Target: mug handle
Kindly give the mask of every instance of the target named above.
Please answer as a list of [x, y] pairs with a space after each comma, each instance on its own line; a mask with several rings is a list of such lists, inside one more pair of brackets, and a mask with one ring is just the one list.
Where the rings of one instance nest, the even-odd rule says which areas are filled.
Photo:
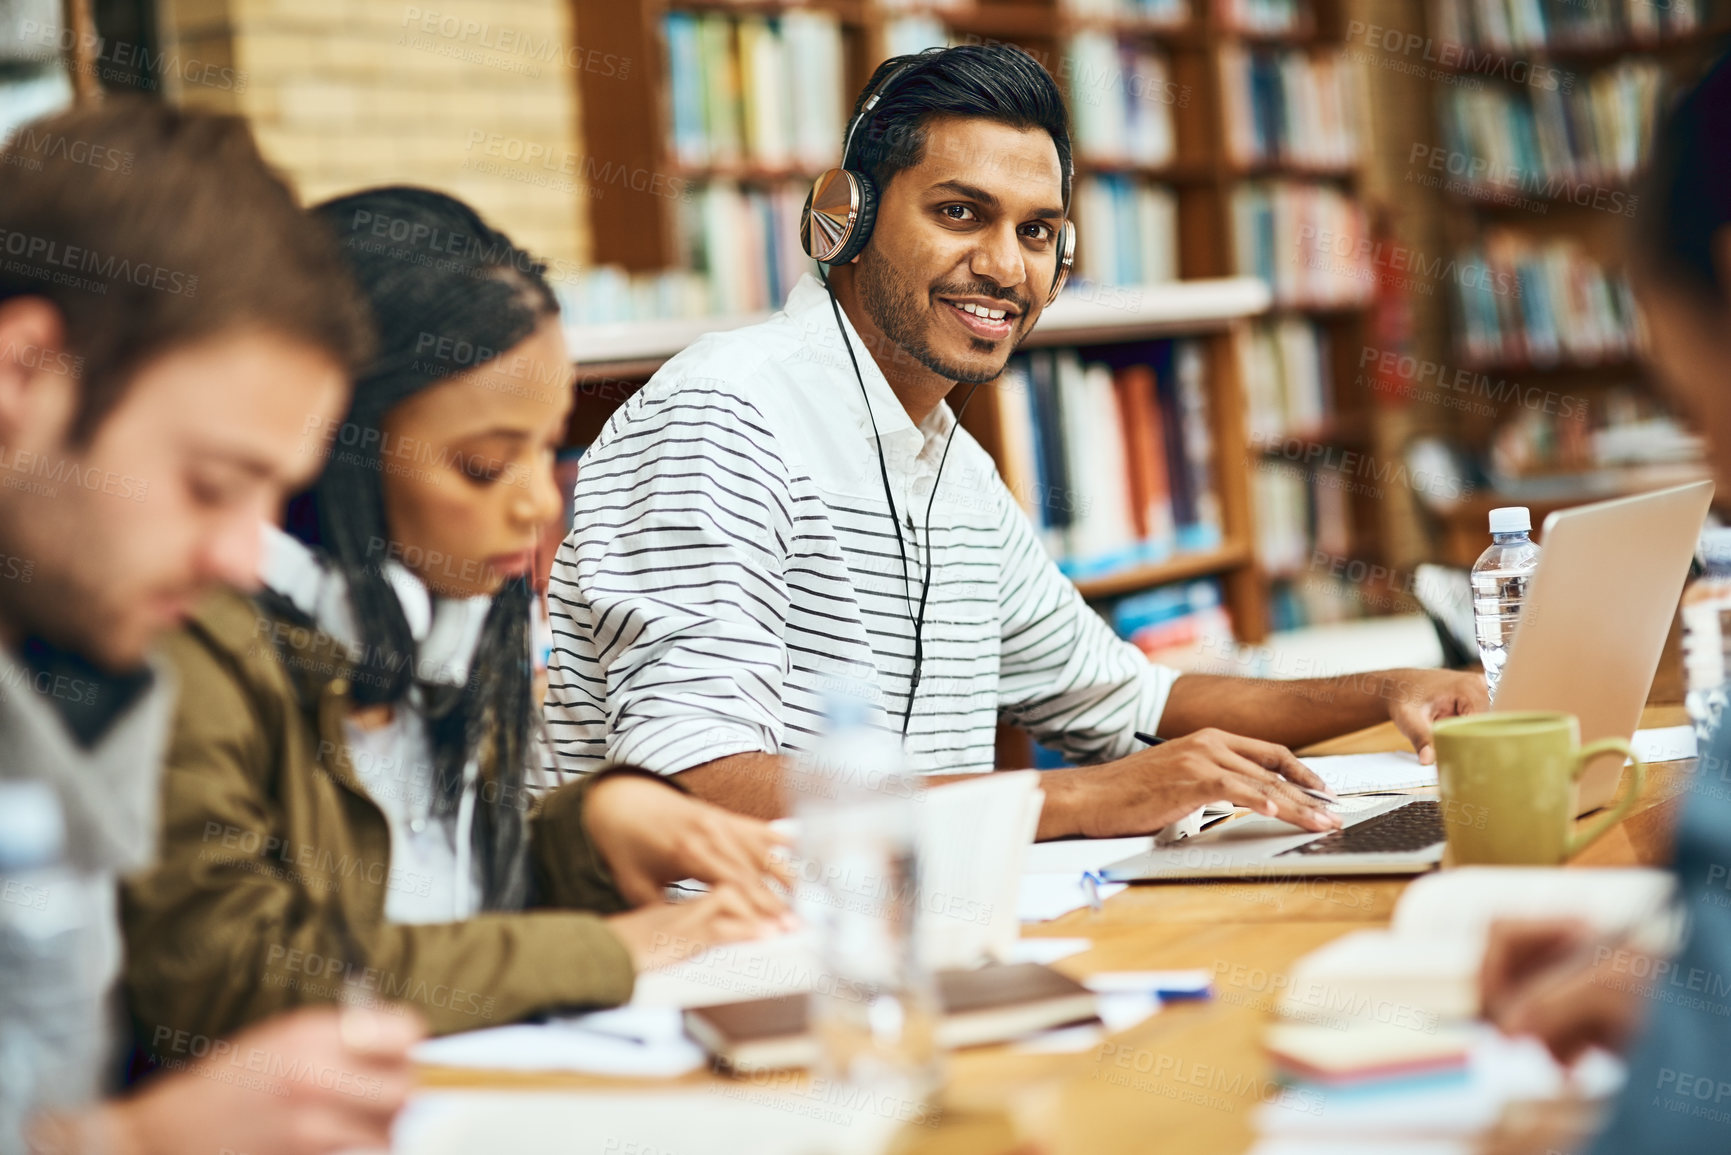
[[1574, 754], [1574, 765], [1570, 775], [1571, 781], [1577, 780], [1589, 761], [1600, 754], [1620, 751], [1630, 761], [1632, 774], [1620, 800], [1614, 808], [1585, 831], [1571, 835], [1567, 843], [1566, 857], [1571, 858], [1596, 841], [1627, 816], [1639, 795], [1644, 779], [1644, 764], [1635, 754], [1627, 741], [1619, 738], [1605, 738], [1582, 747]]

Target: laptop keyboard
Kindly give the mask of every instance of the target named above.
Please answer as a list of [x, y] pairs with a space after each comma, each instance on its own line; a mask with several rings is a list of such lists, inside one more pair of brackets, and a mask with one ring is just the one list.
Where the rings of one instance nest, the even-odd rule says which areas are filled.
[[1446, 840], [1439, 802], [1434, 799], [1420, 799], [1342, 830], [1336, 831], [1286, 851], [1282, 855], [1360, 854], [1365, 853], [1398, 853], [1422, 850]]

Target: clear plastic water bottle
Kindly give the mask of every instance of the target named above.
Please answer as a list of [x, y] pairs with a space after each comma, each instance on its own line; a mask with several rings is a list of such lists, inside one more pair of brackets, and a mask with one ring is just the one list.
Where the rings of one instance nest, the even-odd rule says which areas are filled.
[[936, 1035], [936, 996], [931, 974], [923, 964], [916, 930], [920, 911], [915, 803], [920, 789], [896, 733], [870, 726], [868, 706], [859, 698], [836, 695], [828, 702], [826, 736], [800, 759], [792, 777], [801, 866], [795, 898], [796, 910], [819, 944], [820, 973], [811, 999], [811, 1020], [820, 1045], [819, 1074], [836, 1085], [869, 1089], [877, 1100], [900, 1102], [904, 1117], [921, 1110], [937, 1087], [940, 1074]]
[[98, 920], [112, 917], [112, 884], [105, 879], [71, 870], [64, 863], [65, 831], [58, 797], [47, 784], [33, 781], [0, 781], [0, 1154], [9, 1155], [27, 1150], [25, 1138], [31, 1119], [39, 1113], [74, 1114], [89, 1108], [99, 1093], [108, 1044], [106, 952], [112, 949], [112, 927]]
[[1489, 527], [1493, 541], [1473, 566], [1471, 576], [1475, 632], [1489, 692], [1493, 702], [1500, 677], [1533, 573], [1539, 562], [1540, 548], [1530, 540], [1530, 513], [1527, 507], [1502, 507], [1489, 511]]
[[1727, 676], [1731, 669], [1731, 528], [1716, 528], [1702, 532], [1699, 552], [1705, 570], [1688, 585], [1682, 598], [1682, 655], [1685, 686], [1685, 705], [1701, 747], [1704, 751], [1717, 728], [1727, 700]]

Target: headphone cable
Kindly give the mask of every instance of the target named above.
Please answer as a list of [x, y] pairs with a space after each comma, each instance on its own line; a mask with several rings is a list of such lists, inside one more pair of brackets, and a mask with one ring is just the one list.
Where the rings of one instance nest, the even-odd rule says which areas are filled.
[[[819, 264], [820, 277], [829, 296], [840, 336], [856, 376], [872, 429], [886, 501], [895, 532], [904, 580], [904, 602], [914, 629], [913, 667], [901, 731], [904, 741], [908, 733], [913, 705], [921, 679], [923, 660], [923, 628], [931, 586], [933, 555], [931, 531], [931, 515], [945, 463], [962, 415], [978, 388], [978, 382], [971, 385], [956, 413], [935, 473], [925, 515], [926, 550], [923, 561], [922, 590], [916, 615], [911, 596], [911, 581], [906, 545], [894, 499], [881, 439], [861, 370], [849, 339], [837, 299], [824, 267]], [[911, 537], [914, 529], [910, 513], [908, 530]]]

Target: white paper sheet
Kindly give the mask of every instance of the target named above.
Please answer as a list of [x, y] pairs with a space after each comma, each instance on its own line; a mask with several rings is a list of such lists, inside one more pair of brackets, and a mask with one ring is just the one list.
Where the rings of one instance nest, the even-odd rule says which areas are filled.
[[1315, 756], [1300, 759], [1305, 765], [1320, 776], [1337, 795], [1404, 789], [1437, 785], [1437, 773], [1434, 765], [1421, 765], [1415, 753], [1400, 751], [1345, 755]]
[[1639, 729], [1633, 737], [1631, 744], [1637, 755], [1645, 762], [1662, 762], [1689, 758], [1697, 756], [1697, 739], [1692, 725]]
[[836, 1155], [866, 1155], [887, 1150], [898, 1130], [919, 1125], [927, 1108], [881, 1096], [862, 1097], [823, 1080], [801, 1085], [777, 1076], [767, 1081], [733, 1080], [699, 1089], [638, 1093], [613, 1090], [602, 1092], [447, 1091], [416, 1095], [394, 1125], [393, 1155], [474, 1155], [478, 1152], [508, 1152], [512, 1155], [685, 1155], [807, 1155], [819, 1151]]
[[698, 1007], [799, 992], [813, 989], [820, 967], [810, 931], [801, 931], [709, 949], [686, 961], [639, 975], [631, 1002], [632, 1007]]
[[1034, 963], [1049, 965], [1064, 958], [1090, 950], [1093, 944], [1087, 938], [1052, 937], [1048, 938], [1020, 938], [1016, 943], [1005, 963]]
[[[1021, 877], [1018, 893], [1017, 910], [1018, 918], [1024, 923], [1048, 921], [1089, 905], [1088, 897], [1081, 884], [1081, 875], [1032, 874]], [[1125, 883], [1098, 883], [1098, 894], [1102, 901], [1127, 888]]]
[[1038, 1054], [1081, 1053], [1096, 1046], [1110, 1035], [1130, 1029], [1159, 1011], [1162, 1003], [1156, 997], [1141, 993], [1101, 994], [1097, 1001], [1097, 1011], [1101, 1022], [1058, 1028], [1033, 1035], [1016, 1043], [1013, 1048], [1018, 1052]]
[[705, 1063], [704, 1052], [684, 1034], [678, 1009], [629, 1007], [590, 1015], [563, 1017], [543, 1023], [510, 1025], [429, 1039], [416, 1047], [412, 1058], [427, 1065], [493, 1070], [532, 1071], [565, 1071], [635, 1077], [674, 1077], [697, 1069]]
[[1024, 874], [1058, 874], [1079, 876], [1085, 871], [1095, 870], [1152, 849], [1155, 838], [1146, 836], [1106, 839], [1076, 839], [1032, 844], [1027, 850], [1023, 870]]

